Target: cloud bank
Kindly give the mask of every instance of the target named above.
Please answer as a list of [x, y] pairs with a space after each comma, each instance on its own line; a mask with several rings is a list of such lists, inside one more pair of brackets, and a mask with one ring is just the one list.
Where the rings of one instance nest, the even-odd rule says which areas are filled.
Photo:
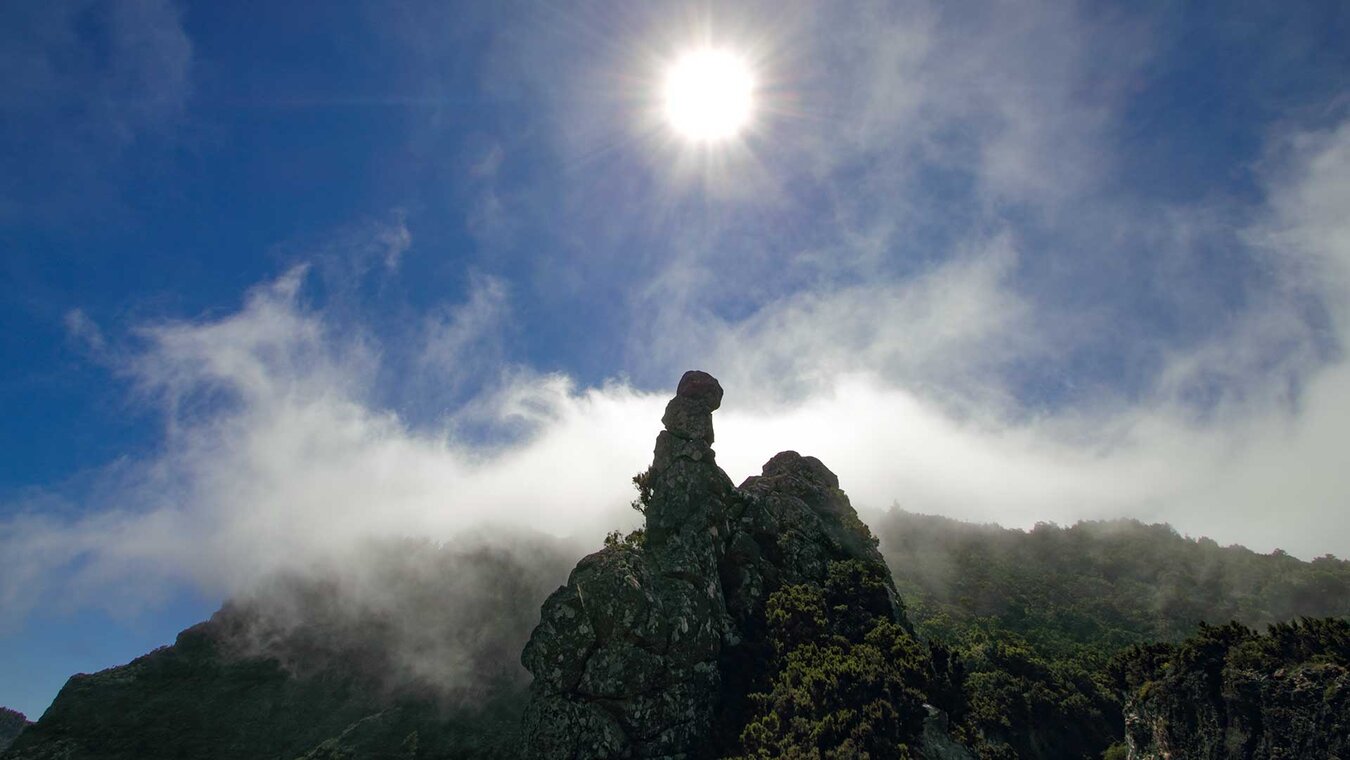
[[[304, 267], [252, 289], [238, 311], [218, 317], [143, 326], [137, 350], [116, 360], [115, 369], [164, 414], [164, 441], [156, 455], [116, 465], [82, 495], [84, 509], [65, 519], [44, 500], [6, 520], [0, 551], [7, 571], [0, 586], [6, 616], [21, 616], [40, 600], [70, 596], [79, 604], [125, 604], [181, 582], [228, 594], [279, 570], [294, 570], [349, 551], [371, 538], [426, 537], [441, 541], [484, 531], [529, 531], [588, 539], [631, 525], [629, 477], [646, 465], [667, 391], [642, 391], [623, 381], [582, 389], [566, 377], [507, 369], [435, 427], [415, 427], [375, 402], [382, 358], [366, 341], [335, 329], [304, 297]], [[908, 509], [1023, 526], [1039, 521], [1124, 516], [1168, 521], [1184, 531], [1267, 551], [1278, 546], [1303, 556], [1350, 553], [1350, 520], [1342, 502], [1350, 487], [1338, 445], [1350, 420], [1350, 364], [1279, 352], [1292, 365], [1238, 396], [1220, 398], [1198, 416], [1180, 391], [1206, 374], [1246, 370], [1242, 363], [1272, 355], [1265, 342], [1283, 341], [1277, 313], [1237, 324], [1232, 334], [1175, 359], [1156, 395], [1128, 408], [1039, 414], [1009, 413], [1006, 404], [976, 405], [988, 392], [951, 383], [985, 373], [986, 363], [1032, 350], [1015, 338], [1032, 308], [1000, 285], [1011, 251], [999, 244], [898, 287], [861, 287], [783, 300], [738, 323], [709, 323], [710, 347], [699, 364], [720, 374], [729, 393], [717, 421], [719, 461], [739, 481], [779, 449], [795, 448], [820, 457], [838, 472], [857, 505], [878, 510], [896, 502]], [[1350, 232], [1340, 211], [1350, 199], [1350, 126], [1294, 138], [1295, 157], [1274, 178], [1270, 216], [1251, 230], [1294, 288], [1322, 296], [1338, 336], [1349, 326], [1343, 294], [1350, 261]], [[499, 282], [480, 280], [469, 301], [429, 328], [418, 360], [449, 368], [491, 329], [486, 315], [507, 308]], [[76, 335], [96, 334], [85, 317], [68, 320]]]

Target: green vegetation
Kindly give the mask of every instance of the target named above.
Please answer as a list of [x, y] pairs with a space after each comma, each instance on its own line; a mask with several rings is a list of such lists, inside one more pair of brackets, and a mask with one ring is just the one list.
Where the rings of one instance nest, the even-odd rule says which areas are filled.
[[[1301, 616], [1350, 617], [1350, 563], [1327, 556], [1306, 563], [1279, 551], [1263, 556], [1241, 547], [1219, 547], [1213, 540], [1184, 538], [1166, 525], [1146, 525], [1133, 521], [1087, 522], [1064, 528], [1044, 523], [1024, 532], [893, 510], [875, 523], [883, 552], [919, 637], [951, 647], [963, 665], [966, 712], [952, 717], [981, 758], [1101, 757], [1108, 752], [1120, 756], [1125, 723], [1115, 659], [1129, 649], [1135, 658], [1171, 656], [1168, 645], [1200, 630], [1202, 621], [1269, 625]], [[1270, 635], [1279, 642], [1291, 638], [1278, 625]]]
[[618, 530], [612, 531], [606, 535], [603, 544], [606, 548], [620, 547], [620, 546], [632, 549], [640, 549], [643, 545], [645, 541], [645, 529], [638, 528], [625, 535]]
[[752, 695], [753, 713], [741, 736], [745, 756], [757, 758], [911, 758], [910, 746], [917, 741], [925, 715], [925, 692], [934, 678], [927, 649], [907, 629], [892, 620], [883, 578], [860, 561], [832, 562], [825, 589], [807, 584], [785, 586], [770, 597], [765, 613], [775, 662], [769, 691]]
[[1335, 618], [1305, 619], [1272, 625], [1264, 635], [1235, 622], [1217, 626], [1201, 624], [1196, 634], [1178, 644], [1152, 644], [1132, 647], [1114, 660], [1111, 671], [1118, 685], [1129, 696], [1146, 699], [1161, 681], [1176, 678], [1187, 672], [1217, 674], [1227, 669], [1271, 673], [1293, 667], [1334, 667], [1350, 670], [1350, 622]]
[[1264, 556], [1238, 546], [1224, 548], [1209, 539], [1185, 539], [1167, 525], [1146, 525], [1135, 521], [1083, 522], [1067, 528], [1043, 523], [1026, 532], [893, 510], [876, 522], [883, 551], [912, 619], [926, 635], [952, 641], [972, 630], [1015, 633], [1043, 656], [1083, 658], [1100, 665], [1126, 646], [1153, 641], [1177, 641], [1193, 633], [1201, 620], [1215, 623], [1233, 620], [1258, 627], [1305, 617], [1350, 617], [1350, 562], [1327, 556], [1306, 563], [1279, 551]]
[[632, 477], [632, 482], [638, 493], [638, 497], [629, 504], [632, 508], [645, 516], [648, 507], [650, 506], [653, 494], [653, 487], [650, 469], [638, 473]]
[[1235, 622], [1219, 626], [1201, 625], [1195, 635], [1178, 644], [1140, 645], [1129, 649], [1112, 663], [1111, 671], [1126, 699], [1127, 726], [1132, 743], [1139, 748], [1167, 747], [1177, 756], [1203, 758], [1345, 757], [1350, 748], [1350, 622], [1334, 617], [1275, 624], [1263, 635]]

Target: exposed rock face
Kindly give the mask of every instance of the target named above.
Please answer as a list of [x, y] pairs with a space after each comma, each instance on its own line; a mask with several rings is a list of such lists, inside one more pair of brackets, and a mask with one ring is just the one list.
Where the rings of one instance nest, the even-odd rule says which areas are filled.
[[1145, 760], [1164, 760], [1168, 758], [1271, 760], [1278, 758], [1350, 758], [1350, 621], [1328, 617], [1272, 626], [1264, 637], [1236, 623], [1216, 627], [1202, 625], [1200, 633], [1179, 645], [1154, 645], [1135, 650], [1125, 659], [1127, 698], [1124, 710], [1130, 757]]
[[645, 537], [612, 544], [580, 561], [568, 581], [543, 604], [541, 619], [521, 657], [534, 678], [524, 725], [526, 755], [539, 758], [695, 758], [716, 756], [734, 744], [743, 725], [747, 694], [763, 680], [753, 665], [765, 661], [765, 604], [770, 594], [787, 584], [808, 583], [824, 586], [831, 561], [858, 560], [886, 578], [881, 592], [866, 604], [891, 620], [907, 626], [889, 574], [871, 536], [839, 487], [838, 479], [818, 460], [787, 451], [777, 455], [738, 489], [715, 463], [711, 413], [721, 405], [722, 388], [709, 374], [686, 372], [665, 412], [651, 467], [636, 479], [645, 501]]

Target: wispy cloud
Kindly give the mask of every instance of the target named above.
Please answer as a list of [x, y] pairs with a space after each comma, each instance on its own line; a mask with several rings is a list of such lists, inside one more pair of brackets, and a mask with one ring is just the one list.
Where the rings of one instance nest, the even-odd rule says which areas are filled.
[[113, 4], [55, 3], [8, 7], [0, 12], [0, 113], [6, 114], [0, 132], [4, 137], [7, 171], [0, 183], [0, 222], [11, 222], [26, 214], [47, 215], [78, 199], [75, 207], [87, 208], [95, 195], [107, 191], [105, 174], [138, 139], [171, 135], [182, 122], [192, 93], [193, 47], [184, 30], [180, 12], [170, 0], [139, 0]]
[[[251, 290], [239, 312], [215, 318], [142, 327], [143, 348], [119, 365], [146, 397], [162, 404], [167, 425], [163, 448], [147, 461], [120, 464], [69, 519], [31, 510], [7, 521], [0, 549], [7, 570], [1, 589], [7, 615], [21, 615], [41, 598], [66, 597], [85, 604], [118, 603], [184, 582], [220, 591], [242, 589], [270, 572], [301, 567], [350, 550], [373, 537], [453, 537], [488, 526], [595, 537], [608, 527], [630, 523], [628, 476], [645, 465], [664, 397], [619, 383], [583, 390], [561, 376], [509, 370], [459, 410], [450, 432], [418, 432], [391, 410], [371, 403], [375, 356], [336, 331], [303, 299], [304, 268]], [[1028, 350], [1014, 339], [1025, 304], [999, 287], [1011, 253], [998, 245], [914, 282], [908, 291], [866, 289], [786, 300], [751, 320], [723, 326], [703, 358], [727, 383], [726, 409], [718, 414], [720, 462], [739, 480], [780, 448], [798, 448], [825, 459], [862, 507], [883, 508], [895, 501], [910, 509], [1013, 524], [1123, 515], [1170, 521], [1185, 531], [1303, 554], [1346, 553], [1350, 530], [1341, 502], [1350, 488], [1338, 445], [1350, 419], [1350, 364], [1318, 361], [1291, 367], [1300, 383], [1291, 403], [1270, 403], [1265, 396], [1235, 396], [1201, 419], [1180, 399], [1164, 394], [1124, 409], [1066, 411], [1027, 418], [995, 407], [967, 405], [955, 416], [926, 385], [983, 373], [982, 358], [997, 362], [1000, 342], [1017, 354]], [[1270, 212], [1253, 230], [1337, 315], [1329, 326], [1344, 334], [1346, 236], [1339, 201], [1350, 176], [1350, 129], [1295, 137], [1302, 149], [1273, 179]], [[467, 301], [428, 334], [423, 360], [453, 365], [504, 307], [502, 285], [484, 278]], [[1186, 369], [1260, 352], [1266, 329], [1231, 333], [1225, 350], [1177, 358]], [[765, 397], [764, 386], [801, 390]], [[903, 339], [934, 332], [931, 341]]]
[[[622, 387], [579, 391], [564, 377], [506, 373], [497, 386], [460, 412], [461, 423], [474, 437], [415, 431], [394, 413], [371, 404], [374, 357], [361, 344], [331, 330], [321, 314], [305, 309], [300, 293], [306, 270], [297, 269], [250, 292], [241, 310], [221, 318], [142, 327], [143, 348], [118, 364], [145, 399], [161, 405], [166, 425], [162, 448], [147, 460], [121, 464], [101, 482], [73, 496], [83, 508], [67, 520], [19, 503], [0, 541], [0, 556], [13, 568], [1, 585], [6, 615], [20, 615], [59, 586], [78, 604], [99, 604], [113, 589], [150, 587], [187, 581], [215, 591], [239, 589], [263, 575], [349, 550], [370, 537], [422, 536], [443, 540], [490, 525], [562, 535], [596, 535], [625, 513], [631, 489], [624, 475], [641, 469], [661, 401]], [[508, 432], [515, 445], [494, 449], [483, 430]], [[436, 361], [452, 361], [448, 344], [435, 345]]]
[[648, 317], [652, 334], [635, 335], [648, 361], [664, 368], [664, 375], [677, 376], [682, 364], [697, 360], [716, 367], [731, 386], [754, 390], [751, 397], [776, 403], [786, 398], [801, 399], [828, 389], [842, 376], [863, 372], [944, 400], [1002, 403], [998, 371], [1010, 361], [1032, 358], [1048, 350], [1030, 324], [1032, 307], [1005, 282], [1018, 257], [1007, 237], [998, 236], [913, 278], [821, 287], [795, 292], [770, 302], [744, 318], [723, 318], [707, 310], [683, 308], [655, 309]]
[[66, 313], [63, 320], [66, 331], [71, 338], [96, 355], [103, 353], [107, 347], [105, 338], [100, 328], [82, 309], [77, 308], [71, 310]]

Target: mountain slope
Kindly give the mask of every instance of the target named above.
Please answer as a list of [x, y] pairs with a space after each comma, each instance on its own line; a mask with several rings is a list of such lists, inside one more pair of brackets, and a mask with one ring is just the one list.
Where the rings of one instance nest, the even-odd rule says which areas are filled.
[[563, 573], [571, 551], [561, 544], [539, 540], [521, 546], [441, 547], [409, 540], [370, 545], [358, 557], [309, 574], [280, 577], [225, 606], [208, 621], [182, 632], [174, 643], [117, 668], [71, 678], [46, 713], [1, 756], [6, 760], [206, 758], [396, 757], [409, 759], [515, 757], [517, 727], [528, 677], [514, 660], [537, 617], [537, 602]]
[[0, 752], [4, 751], [29, 724], [25, 715], [11, 709], [0, 707]]
[[1166, 525], [1146, 525], [1135, 521], [1087, 522], [1064, 528], [1043, 524], [1028, 532], [893, 510], [874, 522], [886, 558], [920, 636], [950, 647], [964, 664], [965, 726], [971, 745], [985, 757], [1096, 757], [1113, 745], [1124, 752], [1126, 694], [1113, 674], [1114, 661], [1132, 646], [1149, 642], [1176, 642], [1198, 630], [1202, 621], [1222, 623], [1235, 617], [1248, 625], [1268, 625], [1297, 615], [1350, 617], [1350, 563], [1326, 556], [1307, 563], [1280, 552], [1262, 556], [1242, 547], [1220, 547], [1210, 540], [1183, 538]]
[[1101, 661], [1128, 645], [1151, 641], [1177, 641], [1194, 632], [1199, 622], [1222, 623], [1233, 619], [1254, 628], [1303, 617], [1350, 617], [1350, 562], [1328, 556], [1305, 562], [1279, 551], [1263, 556], [1240, 546], [1221, 547], [1209, 539], [1185, 539], [1167, 525], [1147, 525], [1136, 521], [1082, 522], [1065, 528], [1043, 523], [1028, 531], [965, 523], [947, 518], [892, 510], [873, 522], [898, 588], [909, 602], [911, 617], [926, 634], [948, 639], [968, 630], [1003, 630], [1023, 636], [1038, 652], [1050, 655], [1098, 655]]

